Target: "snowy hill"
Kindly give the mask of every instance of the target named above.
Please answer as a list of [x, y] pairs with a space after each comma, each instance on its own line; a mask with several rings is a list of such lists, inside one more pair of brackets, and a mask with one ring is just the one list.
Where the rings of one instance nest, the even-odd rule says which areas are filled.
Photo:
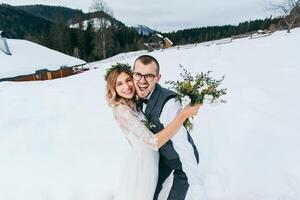
[[142, 34], [147, 36], [155, 32], [155, 31], [148, 27], [144, 25], [138, 25], [133, 27], [139, 32], [137, 33]]
[[[298, 50], [300, 42], [300, 29], [294, 29], [291, 34], [277, 32], [270, 36], [251, 40], [247, 38], [235, 40], [229, 44], [207, 46], [199, 45], [193, 48], [181, 49], [176, 48], [150, 53], [161, 62], [162, 84], [167, 80], [175, 80], [179, 78], [178, 64], [182, 64], [192, 72], [196, 72], [212, 70], [217, 78], [225, 74], [224, 87], [228, 88], [227, 103], [217, 107], [203, 106], [195, 120], [195, 130], [192, 134], [200, 152], [200, 167], [210, 200], [295, 200], [300, 198], [300, 159], [297, 155], [300, 151], [299, 141], [300, 97], [300, 71]], [[118, 173], [122, 166], [126, 151], [129, 147], [124, 137], [113, 118], [112, 113], [105, 101], [105, 85], [103, 77], [106, 68], [112, 64], [98, 62], [98, 69], [70, 77], [50, 81], [18, 83], [6, 82], [0, 83], [0, 199], [11, 200], [65, 200], [69, 199], [84, 200], [102, 200], [109, 199]], [[134, 57], [120, 61], [132, 64]]]

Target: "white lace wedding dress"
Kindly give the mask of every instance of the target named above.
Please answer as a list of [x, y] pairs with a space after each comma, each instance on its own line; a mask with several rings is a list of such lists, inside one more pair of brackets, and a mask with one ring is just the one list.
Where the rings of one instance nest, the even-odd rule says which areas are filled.
[[114, 193], [114, 200], [152, 200], [155, 190], [157, 182], [158, 176], [158, 168], [159, 156], [156, 139], [153, 133], [146, 127], [142, 121], [144, 118], [142, 113], [136, 112], [129, 107], [125, 105], [119, 105], [113, 108], [114, 114], [117, 121], [124, 133], [131, 147], [129, 155], [124, 167], [123, 168], [123, 172], [119, 180], [118, 185]]

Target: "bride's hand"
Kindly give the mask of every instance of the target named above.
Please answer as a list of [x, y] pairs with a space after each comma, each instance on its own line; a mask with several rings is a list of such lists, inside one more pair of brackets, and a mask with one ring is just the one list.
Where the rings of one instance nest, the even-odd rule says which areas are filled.
[[197, 115], [198, 113], [199, 108], [203, 105], [201, 104], [196, 104], [192, 106], [188, 105], [184, 107], [182, 111], [186, 117], [187, 118], [189, 118]]

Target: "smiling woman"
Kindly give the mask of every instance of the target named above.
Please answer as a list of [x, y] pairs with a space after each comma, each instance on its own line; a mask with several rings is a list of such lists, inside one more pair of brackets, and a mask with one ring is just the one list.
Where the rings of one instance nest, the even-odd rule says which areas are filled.
[[116, 86], [115, 86], [117, 94], [121, 97], [131, 99], [129, 98], [133, 98], [135, 91], [133, 83], [132, 76], [124, 72], [121, 72], [119, 76], [117, 77]]
[[132, 80], [133, 80], [132, 75], [131, 67], [127, 64], [124, 64], [118, 63], [107, 70], [105, 77], [106, 83], [107, 81], [106, 88], [106, 98], [110, 106], [116, 106], [122, 104], [126, 104], [134, 110], [136, 110], [135, 101], [134, 97], [135, 91]]

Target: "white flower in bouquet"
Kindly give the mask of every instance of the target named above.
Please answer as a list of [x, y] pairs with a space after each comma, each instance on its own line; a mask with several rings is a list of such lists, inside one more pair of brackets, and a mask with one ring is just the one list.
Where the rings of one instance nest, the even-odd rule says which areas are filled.
[[191, 86], [195, 86], [197, 82], [194, 80], [191, 82]]
[[204, 90], [206, 90], [210, 87], [204, 82], [203, 82], [201, 87], [196, 90], [199, 92], [200, 95]]
[[181, 99], [182, 106], [184, 107], [190, 104], [191, 102], [191, 98], [190, 97], [186, 95], [187, 96], [185, 96], [182, 98]]
[[197, 89], [198, 93], [201, 94], [203, 90], [202, 87], [201, 87]]
[[206, 84], [204, 81], [203, 86], [202, 85], [200, 89], [203, 91], [203, 90], [207, 90], [209, 88], [207, 84], [207, 82]]

